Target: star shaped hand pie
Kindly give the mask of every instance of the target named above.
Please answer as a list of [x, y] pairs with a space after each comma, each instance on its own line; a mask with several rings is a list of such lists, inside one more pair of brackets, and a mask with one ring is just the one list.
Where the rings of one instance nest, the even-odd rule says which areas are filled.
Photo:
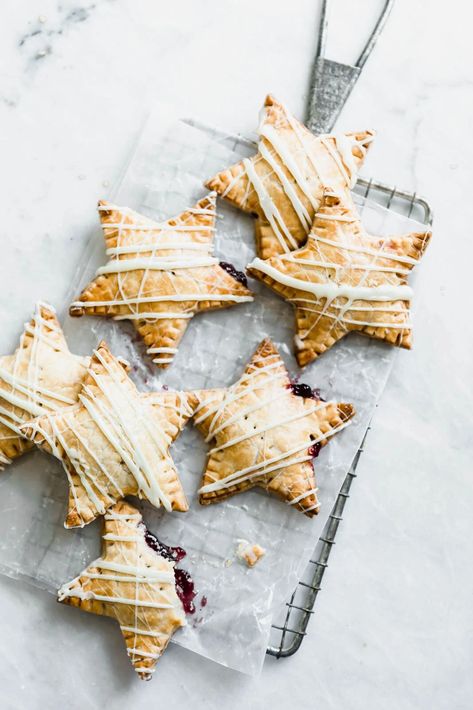
[[169, 451], [170, 445], [177, 437], [191, 415], [196, 401], [193, 395], [180, 392], [140, 393], [128, 376], [123, 364], [111, 354], [103, 341], [94, 353], [80, 392], [78, 404], [53, 414], [47, 414], [34, 420], [23, 427], [24, 434], [39, 446], [59, 459], [63, 464], [70, 486], [68, 509], [65, 527], [82, 527], [107, 511], [117, 501], [127, 495], [136, 495], [147, 500], [158, 508], [162, 505], [166, 510], [188, 511], [188, 506], [183, 489]]
[[354, 414], [354, 407], [350, 404], [321, 401], [307, 385], [292, 385], [286, 368], [276, 348], [267, 338], [259, 346], [239, 380], [229, 388], [197, 392], [199, 404], [195, 410], [195, 423], [209, 441], [213, 443], [199, 493], [199, 502], [205, 505], [218, 502], [230, 496], [256, 486], [262, 487], [309, 516], [317, 514], [319, 506], [312, 459], [331, 436], [345, 428]]
[[26, 440], [19, 429], [21, 425], [44, 412], [60, 410], [75, 403], [87, 366], [89, 359], [71, 354], [53, 308], [46, 304], [38, 303], [31, 321], [25, 325], [18, 348], [14, 354], [0, 358], [0, 464], [7, 464], [32, 447], [32, 443]]
[[247, 288], [245, 275], [235, 270], [231, 264], [221, 262], [211, 255], [216, 217], [215, 194], [211, 194], [178, 216], [163, 223], [157, 223], [129, 209], [101, 201], [98, 208], [110, 261], [98, 270], [95, 279], [85, 288], [80, 297], [70, 308], [71, 316], [91, 315], [112, 317], [117, 320], [130, 319], [147, 346], [147, 351], [159, 367], [167, 367], [172, 361], [180, 341], [191, 318], [199, 312], [227, 307], [253, 300]]
[[411, 348], [411, 326], [409, 320], [409, 305], [413, 291], [407, 284], [407, 276], [423, 255], [431, 236], [431, 232], [409, 234], [397, 237], [381, 238], [367, 234], [355, 213], [341, 203], [340, 199], [333, 194], [327, 193], [317, 214], [306, 246], [296, 251], [266, 260], [255, 259], [249, 266], [247, 271], [295, 306], [296, 320], [295, 350], [299, 365], [304, 366], [316, 358], [349, 332], [355, 330], [370, 336], [404, 348]]
[[175, 631], [186, 624], [184, 610], [176, 592], [174, 572], [174, 563], [159, 554], [147, 544], [147, 531], [143, 523], [141, 514], [131, 505], [123, 501], [113, 506], [104, 519], [102, 556], [90, 564], [78, 577], [59, 589], [58, 601], [98, 615], [110, 616], [119, 623], [131, 663], [141, 679], [149, 681], [159, 659]]
[[322, 135], [316, 136], [292, 116], [287, 109], [271, 96], [267, 96], [258, 132], [260, 137], [257, 154], [230, 167], [209, 180], [206, 185], [237, 207], [256, 216], [256, 239], [258, 255], [264, 259], [296, 249], [305, 243], [325, 187], [343, 195], [346, 203], [351, 203], [350, 190], [355, 184], [358, 170], [363, 163], [374, 134], [371, 130], [334, 135]]

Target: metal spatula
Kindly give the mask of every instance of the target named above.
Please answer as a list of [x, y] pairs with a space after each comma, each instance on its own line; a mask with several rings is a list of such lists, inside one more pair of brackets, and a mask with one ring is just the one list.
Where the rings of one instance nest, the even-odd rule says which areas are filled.
[[332, 60], [326, 59], [324, 55], [328, 28], [328, 20], [329, 0], [324, 0], [319, 31], [317, 53], [312, 77], [306, 125], [315, 133], [326, 133], [330, 132], [357, 80], [365, 63], [372, 51], [384, 27], [394, 3], [394, 0], [387, 0], [372, 33], [358, 59], [354, 65], [343, 64]]

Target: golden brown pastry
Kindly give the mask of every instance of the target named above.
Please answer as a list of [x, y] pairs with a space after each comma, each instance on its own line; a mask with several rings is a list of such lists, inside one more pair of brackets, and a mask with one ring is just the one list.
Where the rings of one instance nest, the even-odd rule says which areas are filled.
[[305, 243], [325, 188], [329, 188], [343, 197], [346, 204], [355, 209], [350, 196], [350, 190], [355, 184], [358, 170], [363, 163], [374, 134], [372, 130], [334, 135], [315, 135], [291, 115], [285, 106], [269, 95], [265, 102], [258, 132], [260, 138], [256, 155], [224, 170], [208, 181], [206, 185], [237, 207], [256, 216], [256, 242], [258, 255], [264, 259], [296, 249]]
[[83, 379], [85, 375], [89, 358], [80, 357], [70, 353], [54, 309], [50, 305], [38, 303], [31, 321], [25, 325], [18, 348], [13, 355], [0, 357], [0, 465], [6, 465], [32, 447], [32, 443], [26, 440], [22, 434], [19, 427], [28, 420], [45, 412], [57, 411], [75, 403]]
[[177, 629], [186, 624], [184, 610], [176, 592], [173, 562], [163, 557], [147, 544], [147, 532], [138, 510], [126, 502], [122, 501], [113, 506], [104, 517], [102, 556], [93, 562], [75, 579], [61, 587], [58, 592], [58, 601], [91, 613], [111, 617], [119, 623], [131, 663], [141, 679], [150, 680], [157, 662]]
[[354, 413], [354, 407], [350, 404], [321, 401], [308, 385], [293, 385], [278, 351], [270, 340], [266, 339], [259, 346], [239, 380], [229, 388], [197, 392], [199, 404], [195, 410], [195, 423], [212, 445], [199, 494], [199, 502], [205, 505], [218, 502], [230, 496], [256, 486], [262, 487], [309, 516], [315, 515], [319, 508], [312, 460], [318, 453], [319, 448], [327, 443], [327, 439], [347, 426]]
[[239, 543], [236, 552], [237, 557], [241, 560], [245, 562], [248, 567], [254, 567], [258, 562], [266, 553], [265, 549], [256, 543], [251, 543], [243, 539], [239, 541]]
[[247, 271], [295, 306], [296, 325], [295, 352], [299, 365], [304, 366], [316, 358], [349, 332], [354, 330], [404, 348], [411, 348], [410, 302], [413, 290], [407, 285], [407, 276], [423, 255], [431, 236], [431, 231], [384, 238], [367, 234], [357, 216], [332, 193], [327, 193], [315, 218], [306, 246], [296, 251], [266, 260], [255, 259], [249, 266]]
[[129, 494], [146, 499], [156, 507], [162, 506], [167, 510], [187, 511], [188, 504], [169, 450], [171, 444], [177, 437], [191, 415], [196, 401], [193, 395], [181, 392], [164, 391], [159, 393], [140, 394], [128, 376], [123, 364], [111, 354], [106, 344], [102, 342], [94, 353], [80, 392], [78, 404], [58, 412], [42, 416], [25, 425], [22, 430], [29, 439], [62, 462], [69, 482], [70, 489], [66, 527], [82, 527], [104, 513], [119, 500]]
[[163, 223], [157, 223], [125, 207], [118, 207], [104, 201], [100, 202], [98, 208], [110, 261], [97, 271], [96, 277], [83, 291], [78, 300], [69, 307], [71, 316], [91, 315], [112, 317], [117, 320], [130, 319], [147, 346], [147, 351], [159, 367], [167, 367], [172, 361], [180, 341], [192, 317], [199, 312], [227, 307], [252, 300], [244, 274], [235, 270], [231, 264], [221, 262], [211, 255], [216, 218], [215, 194], [211, 194], [178, 216]]

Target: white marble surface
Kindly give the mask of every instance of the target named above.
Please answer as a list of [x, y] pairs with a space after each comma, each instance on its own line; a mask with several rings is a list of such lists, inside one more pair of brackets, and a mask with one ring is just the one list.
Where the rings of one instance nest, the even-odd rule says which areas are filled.
[[[364, 709], [464, 709], [471, 707], [473, 636], [471, 510], [473, 502], [472, 468], [472, 364], [473, 327], [468, 312], [473, 252], [468, 213], [473, 175], [471, 47], [471, 10], [466, 0], [436, 3], [398, 1], [389, 24], [338, 124], [345, 128], [372, 126], [380, 131], [366, 173], [426, 194], [435, 209], [435, 236], [417, 280], [415, 349], [400, 353], [377, 415], [309, 634], [299, 653], [289, 660], [268, 659], [261, 678], [255, 681], [217, 666], [174, 646], [167, 652], [152, 683], [138, 683], [118, 643], [113, 623], [57, 606], [52, 597], [15, 582], [1, 578], [0, 695], [2, 708], [142, 708], [174, 703], [175, 707], [281, 708]], [[153, 0], [24, 0], [4, 0], [0, 31], [3, 200], [0, 321], [2, 325], [2, 351], [7, 351], [38, 296], [60, 307], [84, 240], [96, 221], [94, 202], [119, 175], [149, 100], [159, 97], [223, 127], [244, 132], [254, 127], [256, 111], [268, 89], [302, 113], [319, 11], [313, 0], [251, 0], [157, 2]], [[352, 60], [381, 1], [333, 0], [337, 13], [329, 46], [333, 58]]]

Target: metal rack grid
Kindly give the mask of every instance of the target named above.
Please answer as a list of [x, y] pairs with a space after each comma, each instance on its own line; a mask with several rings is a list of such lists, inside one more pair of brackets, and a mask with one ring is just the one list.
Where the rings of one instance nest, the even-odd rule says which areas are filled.
[[[328, 563], [352, 484], [357, 475], [356, 471], [370, 427], [368, 426], [366, 433], [343, 483], [326, 525], [314, 550], [314, 554], [290, 599], [286, 604], [279, 620], [272, 624], [270, 644], [267, 649], [267, 654], [280, 658], [291, 656], [299, 649], [306, 634], [308, 626]], [[356, 193], [374, 200], [381, 206], [398, 211], [427, 225], [432, 225], [433, 215], [429, 203], [415, 193], [408, 192], [371, 179], [359, 178], [355, 187]]]
[[[291, 597], [286, 604], [279, 621], [272, 624], [270, 643], [267, 649], [267, 654], [280, 658], [293, 655], [299, 648], [307, 632], [308, 625], [313, 609], [328, 562], [352, 483], [356, 475], [356, 470], [370, 427], [368, 427], [361, 445], [345, 478], [330, 516], [314, 550], [314, 554]], [[426, 199], [414, 193], [390, 186], [381, 182], [359, 177], [353, 191], [363, 197], [367, 197], [383, 207], [395, 210], [426, 225], [432, 224], [433, 214], [430, 206]], [[227, 142], [232, 146], [238, 144], [243, 145], [253, 151], [258, 147], [256, 142], [240, 134], [234, 135], [212, 128], [213, 134], [223, 142]], [[184, 123], [206, 131], [210, 127], [195, 118], [182, 118]]]

